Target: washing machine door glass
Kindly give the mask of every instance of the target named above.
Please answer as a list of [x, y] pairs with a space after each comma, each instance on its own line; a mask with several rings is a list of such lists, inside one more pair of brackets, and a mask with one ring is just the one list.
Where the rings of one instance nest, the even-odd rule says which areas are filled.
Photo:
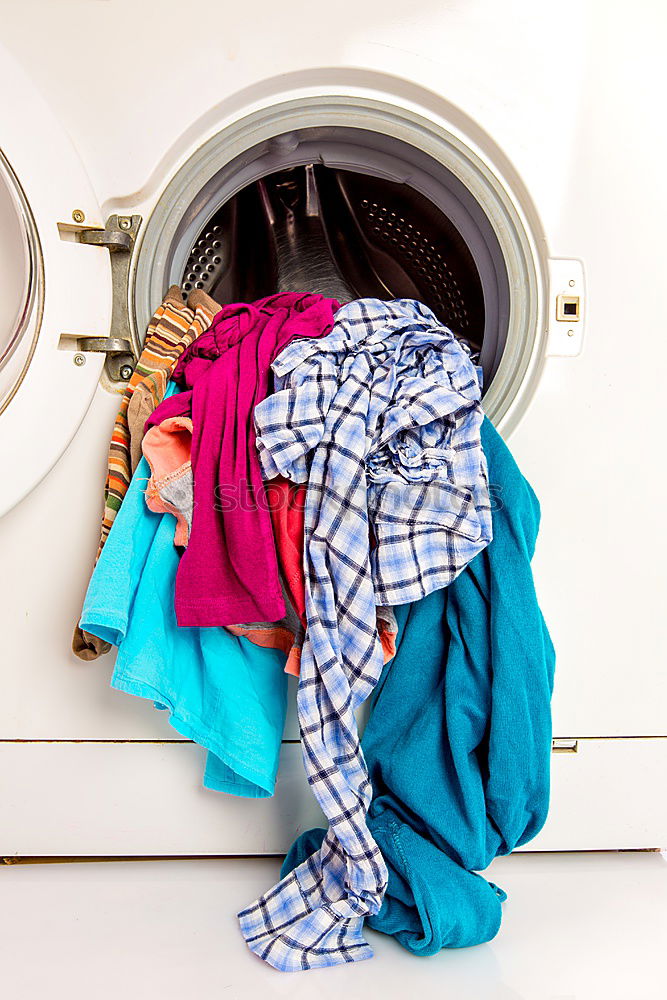
[[31, 218], [15, 176], [5, 158], [0, 153], [0, 408], [16, 386], [31, 346], [31, 330], [38, 283], [38, 250]]
[[99, 206], [80, 159], [59, 121], [14, 59], [0, 47], [0, 90], [13, 98], [0, 103], [0, 465], [7, 473], [0, 477], [0, 516], [14, 506], [40, 481], [64, 451], [84, 417], [100, 377], [105, 355], [85, 353], [79, 348], [81, 338], [108, 335], [111, 310], [111, 287], [108, 254], [102, 247], [85, 246], [77, 241], [77, 231], [84, 227], [102, 228]]

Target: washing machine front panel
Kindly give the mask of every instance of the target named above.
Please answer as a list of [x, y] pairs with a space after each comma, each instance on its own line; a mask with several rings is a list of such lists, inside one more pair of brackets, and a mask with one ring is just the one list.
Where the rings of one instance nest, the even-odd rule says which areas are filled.
[[107, 335], [110, 315], [109, 265], [104, 250], [79, 245], [75, 240], [80, 224], [97, 228], [101, 222], [99, 207], [82, 165], [67, 136], [27, 76], [6, 51], [0, 50], [0, 89], [13, 97], [0, 104], [0, 211], [2, 215], [2, 328], [0, 332], [0, 466], [5, 472], [0, 480], [0, 515], [10, 509], [34, 487], [61, 456], [83, 418], [99, 378], [104, 355], [84, 354], [77, 349], [78, 337]]
[[[617, 544], [628, 511], [647, 511], [648, 481], [661, 496], [662, 404], [659, 390], [641, 391], [642, 433], [618, 412], [628, 399], [628, 341], [641, 336], [648, 374], [664, 369], [662, 250], [667, 219], [658, 172], [664, 160], [660, 31], [647, 36], [645, 15], [657, 12], [650, 0], [639, 0], [631, 23], [623, 9], [597, 0], [565, 0], [558, 8], [517, 0], [508, 8], [493, 1], [406, 4], [401, 0], [340, 1], [335, 14], [302, 11], [286, 0], [278, 29], [257, 33], [256, 24], [275, 22], [275, 4], [259, 0], [251, 9], [210, 6], [195, 45], [174, 46], [183, 4], [118, 1], [108, 4], [44, 4], [31, 48], [21, 40], [32, 32], [32, 5], [12, 5], [3, 11], [9, 42], [69, 130], [92, 178], [103, 216], [81, 201], [81, 185], [53, 212], [39, 211], [27, 168], [19, 171], [36, 220], [66, 221], [77, 206], [99, 226], [110, 213], [140, 213], [148, 223], [171, 179], [214, 134], [277, 99], [318, 98], [337, 91], [372, 100], [392, 94], [402, 108], [460, 129], [520, 201], [540, 259], [579, 255], [585, 260], [588, 303], [586, 350], [574, 360], [580, 345], [550, 335], [556, 290], [565, 294], [581, 272], [564, 276], [557, 265], [544, 314], [547, 362], [536, 366], [532, 403], [512, 432], [511, 448], [542, 501], [543, 521], [535, 564], [538, 592], [559, 652], [554, 735], [605, 737], [616, 755], [640, 741], [647, 756], [665, 730], [664, 532], [658, 518], [647, 542]], [[47, 478], [1, 522], [0, 537], [5, 575], [11, 580], [1, 717], [4, 739], [62, 740], [80, 768], [58, 768], [74, 805], [82, 805], [82, 777], [93, 782], [105, 766], [113, 781], [115, 815], [133, 816], [142, 800], [142, 782], [130, 795], [112, 758], [134, 740], [130, 754], [192, 751], [176, 739], [163, 714], [108, 689], [112, 657], [83, 667], [68, 650], [96, 545], [106, 446], [117, 400], [100, 389], [75, 440]], [[664, 846], [664, 810], [637, 842], [618, 837], [618, 766], [611, 762], [579, 784], [547, 847]], [[201, 802], [211, 811], [209, 851], [219, 846], [218, 826], [225, 824], [225, 800], [201, 791], [197, 760], [173, 781], [170, 808], [190, 817], [188, 828], [206, 829]], [[104, 851], [153, 849], [165, 824], [151, 804], [145, 815], [145, 838], [104, 836]], [[11, 748], [10, 773], [18, 801], [45, 770]], [[603, 829], [594, 841], [572, 837], [573, 827], [600, 821], [589, 787], [612, 789]], [[641, 809], [659, 775], [641, 762], [625, 775]], [[46, 812], [41, 837], [28, 809], [31, 837], [16, 839], [47, 855], [54, 842]], [[78, 267], [107, 269], [105, 252], [59, 243], [78, 256]], [[81, 53], [97, 53], [101, 40], [113, 59], [114, 76], [90, 69]], [[74, 831], [66, 849], [86, 853], [96, 841]], [[558, 763], [573, 770], [584, 757], [580, 749]], [[188, 832], [173, 849], [198, 850]], [[649, 177], [650, 205], [637, 205]], [[44, 545], [25, 544], [44, 530]], [[60, 504], [57, 532], [50, 520]], [[631, 143], [619, 153], [619, 135]], [[92, 376], [89, 357], [81, 377]]]
[[[48, 49], [25, 55], [35, 77], [53, 81], [53, 97], [90, 164], [106, 212], [137, 212], [144, 217], [143, 239], [148, 239], [163, 196], [173, 181], [214, 138], [246, 118], [280, 103], [322, 101], [332, 94], [362, 102], [394, 104], [405, 114], [421, 116], [454, 134], [485, 163], [523, 216], [547, 290], [548, 252], [580, 253], [581, 241], [567, 238], [577, 227], [560, 219], [559, 207], [572, 182], [568, 172], [576, 139], [572, 117], [562, 117], [567, 104], [577, 98], [570, 79], [560, 88], [536, 63], [531, 48], [523, 65], [508, 58], [516, 45], [536, 44], [553, 57], [568, 34], [541, 34], [549, 25], [527, 5], [519, 42], [489, 4], [481, 4], [477, 13], [506, 45], [503, 77], [487, 31], [481, 31], [476, 65], [460, 58], [459, 43], [472, 38], [476, 27], [462, 15], [456, 26], [431, 9], [420, 8], [420, 32], [408, 24], [401, 48], [397, 5], [376, 32], [363, 23], [346, 35], [345, 51], [336, 48], [336, 34], [307, 51], [291, 37], [270, 53], [261, 39], [252, 58], [227, 58], [215, 60], [206, 35], [196, 56], [183, 54], [182, 71], [210, 66], [210, 74], [199, 74], [200, 86], [180, 91], [145, 67], [141, 73], [135, 64], [111, 91], [92, 79], [86, 101], [95, 103], [95, 121], [81, 102], [80, 90]], [[563, 287], [560, 273], [552, 285], [534, 333], [543, 346], [531, 359], [526, 378], [533, 380], [535, 421], [522, 418], [517, 446], [522, 468], [538, 488], [545, 510], [564, 489], [563, 481], [552, 484], [551, 469], [571, 463], [574, 452], [563, 441], [557, 409], [543, 391], [558, 371], [562, 394], [568, 399], [567, 419], [586, 426], [586, 398], [574, 388], [581, 360], [553, 358], [544, 364], [546, 355], [567, 353], [550, 333], [556, 305], [554, 293], [566, 291], [570, 280], [580, 280], [578, 269]], [[563, 612], [563, 596], [569, 583], [566, 564], [576, 565], [575, 532], [551, 518], [545, 518], [540, 551], [554, 552], [539, 571], [546, 612], [574, 648], [583, 617], [577, 611], [573, 621]], [[617, 695], [623, 679], [614, 641], [600, 634], [600, 664], [611, 656], [616, 666], [610, 679], [601, 665], [589, 666], [598, 687], [604, 680], [614, 699], [587, 701], [588, 733], [623, 732], [625, 708]], [[610, 579], [605, 552], [596, 569], [594, 605], [598, 622], [610, 604]], [[636, 704], [633, 728], [638, 732], [656, 729], [663, 698]], [[582, 79], [582, 60], [595, 41], [587, 21], [585, 38], [578, 36], [569, 56], [576, 83]], [[43, 710], [57, 730], [72, 713], [55, 702]], [[139, 23], [138, 47], [161, 37], [162, 26]], [[166, 282], [158, 282], [139, 309], [139, 329]], [[599, 462], [607, 468], [614, 462], [607, 440], [597, 442]], [[89, 732], [93, 723], [83, 702], [77, 710], [82, 728]], [[592, 240], [599, 274], [608, 249]], [[136, 277], [149, 250], [141, 241], [134, 263]], [[99, 508], [91, 498], [90, 533], [93, 537]], [[517, 281], [513, 290], [516, 303], [525, 302], [525, 288]], [[90, 38], [100, 26], [94, 21], [100, 12], [88, 11]], [[546, 138], [559, 127], [559, 143], [549, 146]], [[98, 251], [74, 247], [85, 261]], [[131, 85], [143, 95], [141, 103], [131, 101]], [[166, 129], [162, 112], [169, 104], [171, 128]], [[521, 97], [526, 74], [531, 78], [530, 92]], [[587, 155], [595, 160], [597, 153], [582, 140]], [[572, 723], [570, 710], [563, 713], [563, 727]], [[378, 37], [391, 38], [387, 46], [377, 44]], [[652, 669], [641, 666], [648, 684]], [[570, 341], [577, 354], [581, 338]], [[131, 141], [137, 156], [126, 155]], [[249, 147], [239, 139], [238, 154]], [[70, 599], [74, 610], [82, 595]], [[503, 138], [504, 152], [494, 139]], [[129, 119], [118, 112], [128, 107]]]

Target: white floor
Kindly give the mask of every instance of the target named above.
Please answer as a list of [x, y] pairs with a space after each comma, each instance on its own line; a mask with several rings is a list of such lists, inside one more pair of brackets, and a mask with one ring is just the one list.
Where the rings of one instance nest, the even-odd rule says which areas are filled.
[[405, 952], [392, 940], [368, 931], [376, 958], [356, 965], [285, 975], [266, 967], [245, 949], [233, 913], [272, 884], [279, 868], [276, 860], [87, 863], [0, 867], [0, 995], [8, 1000], [194, 1000], [201, 997], [247, 1000], [266, 997], [353, 1000], [378, 996], [384, 998], [475, 1000], [662, 1000], [667, 994], [664, 951], [667, 940], [667, 857], [652, 853], [594, 853], [588, 854], [517, 854], [492, 864], [490, 877], [508, 891], [502, 930], [491, 944], [420, 959]]

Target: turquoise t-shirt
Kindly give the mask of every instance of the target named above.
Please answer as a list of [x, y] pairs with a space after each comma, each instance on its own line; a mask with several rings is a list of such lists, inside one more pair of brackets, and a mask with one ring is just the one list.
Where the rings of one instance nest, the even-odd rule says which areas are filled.
[[209, 750], [203, 786], [247, 797], [265, 797], [273, 795], [286, 709], [287, 679], [284, 672], [285, 656], [279, 651], [255, 646], [246, 639], [233, 636], [223, 628], [178, 628], [174, 610], [174, 585], [179, 556], [173, 542], [175, 519], [169, 514], [156, 514], [147, 508], [143, 492], [151, 471], [142, 457], [90, 581], [80, 622], [81, 628], [119, 647], [111, 683], [114, 688], [148, 699], [169, 712], [171, 725], [180, 734]]

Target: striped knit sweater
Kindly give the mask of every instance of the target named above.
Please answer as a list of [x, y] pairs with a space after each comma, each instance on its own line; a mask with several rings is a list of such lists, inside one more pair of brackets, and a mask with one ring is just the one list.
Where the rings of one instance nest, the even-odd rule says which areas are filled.
[[[104, 508], [96, 564], [127, 491], [140, 451], [144, 421], [163, 399], [167, 384], [178, 360], [185, 349], [210, 326], [221, 307], [202, 290], [193, 290], [184, 304], [179, 286], [173, 285], [149, 322], [143, 350], [123, 395], [112, 433], [108, 457], [108, 468], [104, 498]], [[76, 626], [71, 647], [75, 654], [83, 660], [90, 660], [109, 650], [109, 644], [84, 632]]]

